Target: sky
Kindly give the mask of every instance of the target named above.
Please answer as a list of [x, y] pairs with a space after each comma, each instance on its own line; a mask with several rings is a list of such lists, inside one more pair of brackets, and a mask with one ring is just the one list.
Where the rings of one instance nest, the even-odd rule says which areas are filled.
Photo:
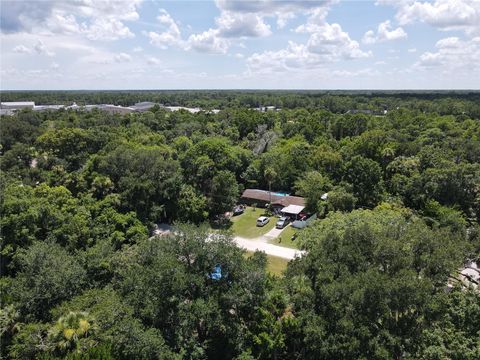
[[311, 1], [298, 0], [286, 1], [265, 0], [259, 1], [218, 0], [214, 1], [84, 0], [13, 1], [1, 0], [0, 25], [1, 32], [0, 89], [4, 90], [199, 89], [480, 89], [480, 0], [399, 0], [351, 1], [333, 0]]

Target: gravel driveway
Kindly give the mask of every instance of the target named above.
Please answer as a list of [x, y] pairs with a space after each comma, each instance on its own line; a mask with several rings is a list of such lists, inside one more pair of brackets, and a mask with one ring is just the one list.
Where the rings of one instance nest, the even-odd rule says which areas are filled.
[[249, 251], [257, 251], [255, 250], [264, 251], [268, 255], [274, 256], [290, 260], [294, 259], [296, 257], [300, 257], [306, 253], [300, 250], [284, 247], [268, 243], [259, 238], [257, 240], [253, 239], [249, 239], [238, 237], [234, 237], [234, 240], [238, 246], [244, 248]]

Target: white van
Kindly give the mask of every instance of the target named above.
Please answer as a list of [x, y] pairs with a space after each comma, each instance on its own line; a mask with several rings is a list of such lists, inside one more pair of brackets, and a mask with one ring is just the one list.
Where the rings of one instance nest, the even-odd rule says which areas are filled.
[[262, 216], [258, 218], [256, 224], [257, 226], [262, 227], [265, 225], [269, 222], [269, 218], [264, 216]]

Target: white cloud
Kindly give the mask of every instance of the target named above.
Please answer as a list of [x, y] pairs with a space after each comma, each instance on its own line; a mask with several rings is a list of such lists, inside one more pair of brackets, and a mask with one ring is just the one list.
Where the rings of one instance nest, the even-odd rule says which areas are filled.
[[129, 62], [132, 60], [131, 56], [127, 54], [122, 52], [114, 57], [114, 61], [118, 63]]
[[99, 67], [93, 66], [92, 68], [91, 64], [100, 65], [116, 65], [113, 68], [117, 69], [123, 67], [128, 67], [136, 65], [134, 59], [130, 54], [123, 52], [116, 53], [106, 49], [96, 48], [92, 48], [90, 52], [86, 53], [80, 52], [77, 62], [77, 66], [81, 66], [83, 68], [88, 68], [88, 70], [99, 69]]
[[438, 41], [437, 42], [435, 46], [440, 49], [444, 49], [449, 48], [453, 49], [456, 48], [461, 48], [463, 43], [458, 37], [447, 37], [449, 38], [445, 38]]
[[420, 67], [424, 67], [437, 66], [442, 64], [440, 57], [440, 53], [436, 53], [426, 52], [420, 56], [420, 61], [416, 63], [416, 66]]
[[[106, 51], [101, 47], [93, 46], [90, 41], [78, 34], [66, 35], [57, 35], [53, 36], [44, 34], [16, 33], [11, 33], [7, 34], [2, 34], [2, 48], [10, 48], [29, 54], [37, 54], [41, 56], [51, 56], [55, 55], [57, 61], [68, 59], [65, 63], [73, 64], [85, 57], [101, 53], [106, 54]], [[39, 60], [34, 56], [28, 56], [24, 60], [33, 65]], [[4, 65], [11, 61], [15, 61], [13, 57], [5, 58]]]
[[450, 71], [451, 74], [462, 72], [466, 73], [471, 77], [480, 76], [478, 73], [480, 70], [480, 64], [478, 60], [480, 57], [480, 37], [476, 37], [470, 40], [462, 40], [457, 37], [448, 37], [438, 41], [435, 46], [438, 49], [434, 52], [426, 52], [421, 55], [418, 62], [414, 66], [415, 68], [426, 69], [433, 67], [440, 67]]
[[150, 65], [158, 65], [160, 64], [160, 60], [156, 59], [158, 58], [152, 57], [148, 57], [147, 60], [147, 64]]
[[31, 53], [31, 49], [30, 49], [23, 45], [18, 45], [13, 48], [13, 52], [18, 53]]
[[288, 21], [293, 19], [296, 17], [295, 13], [291, 12], [282, 12], [284, 13], [279, 13], [277, 16], [277, 28], [281, 29], [285, 27], [287, 25]]
[[44, 44], [42, 40], [38, 40], [34, 47], [35, 52], [40, 55], [53, 56], [55, 55], [55, 53], [48, 49], [46, 45]]
[[318, 32], [313, 33], [307, 43], [309, 51], [331, 61], [341, 58], [347, 59], [364, 58], [370, 56], [370, 54], [361, 50], [358, 42], [353, 40], [349, 37], [348, 33], [344, 32], [339, 24], [330, 24], [326, 23], [318, 29]]
[[177, 24], [170, 15], [165, 9], [160, 9], [160, 13], [157, 18], [158, 22], [166, 29], [164, 31], [159, 33], [155, 32], [148, 32], [147, 35], [150, 39], [150, 43], [156, 45], [162, 49], [166, 49], [170, 46], [178, 46], [182, 47], [183, 43], [180, 30]]
[[226, 38], [255, 37], [265, 37], [272, 34], [270, 26], [265, 23], [262, 17], [257, 14], [251, 13], [237, 13], [225, 11], [215, 20], [218, 27], [218, 36]]
[[364, 35], [362, 39], [362, 42], [365, 44], [372, 44], [376, 42], [377, 40], [375, 34], [376, 33], [372, 30], [368, 30]]
[[178, 47], [185, 50], [194, 50], [199, 52], [217, 54], [225, 54], [232, 44], [230, 38], [250, 36], [267, 36], [270, 30], [262, 25], [261, 18], [254, 16], [246, 16], [227, 13], [223, 13], [216, 20], [218, 27], [214, 29], [210, 28], [204, 32], [190, 35], [188, 39], [184, 40], [178, 25], [166, 10], [161, 9], [157, 20], [167, 28], [162, 33], [150, 32], [144, 34], [150, 38], [150, 43], [163, 49], [167, 49], [172, 46]]
[[329, 7], [319, 7], [312, 10], [308, 12], [309, 15], [306, 23], [299, 26], [295, 29], [295, 32], [302, 33], [310, 33], [322, 31], [322, 27], [325, 23], [325, 19], [328, 13]]
[[313, 7], [319, 6], [320, 2], [293, 0], [276, 1], [270, 0], [247, 1], [241, 0], [216, 0], [217, 7], [221, 9], [226, 10], [238, 12], [245, 12], [249, 13], [258, 12], [267, 12], [271, 13], [277, 11], [283, 10], [286, 11], [290, 11], [301, 8], [306, 9]]
[[321, 0], [317, 1], [305, 0], [281, 0], [283, 1], [269, 0], [248, 1], [240, 0], [216, 0], [217, 7], [222, 10], [243, 13], [256, 13], [265, 16], [275, 16], [279, 17], [281, 23], [293, 18], [298, 13], [305, 13], [314, 9], [323, 8], [327, 8], [338, 0]]
[[288, 70], [293, 70], [317, 67], [319, 64], [315, 55], [309, 52], [306, 46], [302, 44], [298, 44], [290, 41], [287, 48], [276, 51], [266, 51], [262, 53], [255, 53], [248, 58], [247, 59], [248, 70], [255, 73], [263, 73], [282, 72]]
[[139, 46], [133, 48], [133, 52], [139, 53], [137, 52], [143, 52], [143, 48]]
[[[82, 23], [81, 30], [90, 40], [115, 40], [127, 38], [131, 38], [135, 36], [124, 23], [124, 21], [135, 21], [139, 19], [137, 8], [140, 4], [142, 0], [110, 0], [94, 1], [84, 0], [82, 5], [78, 6], [78, 10], [74, 9], [70, 10], [72, 7], [68, 5], [67, 10], [73, 11], [80, 16], [91, 18], [90, 23]], [[71, 2], [72, 6], [76, 3]]]
[[366, 44], [372, 44], [378, 42], [390, 41], [395, 40], [407, 38], [407, 33], [401, 27], [391, 30], [392, 26], [390, 20], [380, 23], [377, 29], [377, 33], [371, 30], [367, 31], [364, 35], [362, 42]]
[[74, 15], [70, 14], [66, 14], [64, 11], [60, 10], [53, 9], [51, 14], [45, 21], [46, 28], [53, 33], [68, 34], [82, 33], [82, 28], [78, 23]]
[[[64, 10], [65, 12], [90, 19], [93, 19], [93, 24], [109, 24], [114, 23], [113, 30], [118, 29], [122, 29], [122, 33], [118, 34], [110, 33], [109, 38], [121, 38], [132, 32], [123, 24], [123, 21], [135, 21], [139, 19], [139, 15], [137, 9], [143, 0], [104, 0], [100, 1], [82, 0], [75, 2], [61, 2], [60, 9]], [[87, 26], [87, 32], [88, 34], [89, 23], [83, 24], [81, 25]], [[113, 26], [107, 25], [107, 30]], [[98, 20], [104, 20], [99, 22]]]
[[192, 34], [188, 39], [188, 49], [193, 49], [197, 51], [202, 52], [217, 54], [225, 54], [230, 46], [230, 41], [226, 39], [219, 37], [219, 29], [211, 29], [199, 34]]
[[324, 17], [328, 11], [328, 7], [337, 0], [313, 1], [291, 1], [286, 0], [282, 1], [264, 0], [259, 1], [217, 0], [216, 2], [217, 6], [220, 10], [220, 16], [215, 19], [216, 28], [211, 28], [201, 33], [191, 35], [188, 39], [184, 49], [192, 49], [203, 52], [222, 54], [226, 53], [231, 45], [236, 43], [231, 39], [239, 39], [265, 37], [272, 35], [271, 27], [266, 23], [265, 18], [270, 17], [277, 17], [277, 27], [281, 28], [285, 26], [289, 20], [295, 18], [297, 13], [307, 13], [313, 22], [320, 12]]
[[165, 10], [161, 9], [161, 15], [157, 18], [167, 29], [162, 32], [145, 32], [151, 43], [163, 49], [173, 46], [179, 47], [185, 50], [194, 50], [200, 52], [219, 54], [226, 54], [232, 45], [239, 45], [234, 39], [242, 39], [272, 36], [271, 26], [264, 20], [268, 17], [276, 17], [278, 28], [284, 27], [289, 20], [295, 17], [297, 13], [307, 13], [312, 23], [327, 14], [329, 6], [337, 0], [313, 1], [275, 1], [271, 0], [251, 1], [235, 1], [217, 0], [216, 3], [221, 13], [215, 20], [216, 27], [197, 33], [192, 34], [184, 41], [178, 25]]
[[174, 46], [186, 50], [194, 50], [199, 52], [217, 54], [225, 54], [228, 50], [232, 43], [230, 39], [236, 37], [260, 35], [266, 31], [261, 23], [261, 19], [254, 16], [246, 16], [227, 13], [223, 13], [216, 20], [218, 28], [211, 28], [203, 32], [190, 35], [188, 39], [184, 40], [178, 25], [166, 10], [160, 9], [160, 15], [156, 18], [166, 29], [162, 32], [149, 32], [144, 34], [150, 38], [150, 43], [164, 49]]
[[[221, 11], [220, 16], [215, 19], [216, 28], [211, 28], [201, 33], [192, 34], [188, 39], [184, 48], [188, 50], [192, 49], [201, 52], [220, 54], [225, 54], [233, 43], [233, 39], [238, 39], [262, 37], [270, 36], [272, 32], [269, 25], [264, 22], [265, 13], [257, 13], [257, 5], [252, 2], [248, 2], [249, 4], [231, 2], [217, 1], [217, 5]], [[253, 11], [244, 11], [249, 8]]]
[[407, 33], [400, 27], [397, 28], [393, 30], [389, 30], [391, 29], [391, 24], [390, 20], [387, 20], [379, 25], [378, 28], [377, 33], [377, 37], [378, 41], [388, 41], [402, 39], [407, 37]]
[[85, 17], [109, 17], [127, 21], [135, 21], [139, 19], [139, 15], [137, 9], [143, 1], [141, 0], [104, 0], [100, 1], [88, 0], [78, 0], [75, 2], [71, 1], [67, 2], [61, 2], [60, 7], [71, 12], [73, 11], [80, 16]]
[[138, 20], [139, 16], [137, 9], [142, 0], [103, 0], [99, 1], [85, 0], [75, 1], [32, 1], [2, 2], [1, 17], [0, 25], [3, 32], [9, 33], [22, 32], [38, 34], [81, 34], [92, 40], [114, 40], [135, 37], [123, 21], [133, 21]]
[[463, 30], [466, 34], [474, 36], [480, 34], [480, 1], [476, 0], [435, 0], [434, 2], [428, 1], [390, 1], [382, 0], [377, 3], [392, 5], [397, 8], [396, 19], [403, 25], [412, 23], [417, 21], [426, 23], [435, 27], [441, 30]]
[[89, 27], [83, 28], [82, 32], [86, 34], [87, 38], [91, 40], [99, 40], [108, 41], [134, 37], [134, 35], [127, 26], [126, 26], [120, 21], [116, 19], [110, 18], [97, 18]]
[[417, 49], [415, 48], [409, 48], [408, 51], [409, 53], [413, 53], [417, 52]]
[[297, 27], [294, 31], [298, 33], [307, 33], [311, 34], [306, 48], [310, 53], [314, 54], [323, 61], [332, 61], [340, 59], [348, 59], [363, 58], [372, 55], [361, 50], [358, 42], [351, 39], [348, 33], [342, 30], [341, 26], [338, 23], [330, 24], [325, 20], [329, 9], [326, 5], [328, 5], [332, 2], [324, 2], [324, 6], [316, 7], [309, 10], [308, 15], [307, 22]]
[[31, 31], [33, 26], [44, 21], [50, 14], [53, 6], [53, 2], [39, 1], [33, 1], [29, 2], [25, 1], [0, 1], [0, 27], [3, 33], [13, 33], [25, 31]]
[[352, 40], [346, 32], [342, 31], [340, 25], [328, 23], [317, 29], [319, 31], [312, 34], [306, 44], [299, 44], [290, 41], [287, 48], [276, 51], [266, 51], [262, 53], [255, 53], [247, 59], [248, 69], [252, 72], [275, 72], [289, 70], [306, 70], [317, 69], [323, 67], [329, 63], [343, 60], [347, 60], [370, 57], [372, 53], [362, 51], [357, 41]]
[[377, 70], [375, 70], [370, 68], [366, 68], [356, 71], [340, 70], [336, 70], [331, 73], [332, 76], [335, 77], [354, 78], [357, 77], [374, 76], [378, 76], [382, 74]]
[[329, 11], [329, 7], [333, 1], [325, 1], [320, 3], [306, 2], [296, 2], [295, 5], [290, 2], [286, 2], [282, 5], [272, 5], [270, 1], [262, 2], [263, 6], [293, 6], [302, 7], [307, 15], [307, 19], [306, 23], [301, 25], [293, 30], [298, 33], [308, 33], [310, 36], [306, 44], [300, 44], [290, 41], [286, 48], [276, 51], [266, 51], [262, 53], [255, 53], [247, 59], [247, 65], [250, 72], [270, 72], [299, 69], [317, 69], [323, 66], [327, 63], [343, 60], [363, 58], [371, 56], [371, 53], [362, 51], [358, 42], [351, 39], [348, 33], [342, 30], [339, 24], [330, 24], [326, 22], [326, 17]]

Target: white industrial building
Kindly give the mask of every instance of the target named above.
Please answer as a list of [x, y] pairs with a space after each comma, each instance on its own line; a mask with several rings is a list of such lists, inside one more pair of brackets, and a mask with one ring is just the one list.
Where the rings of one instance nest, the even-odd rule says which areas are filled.
[[181, 110], [185, 110], [193, 114], [194, 114], [199, 112], [203, 110], [200, 108], [193, 108], [178, 106], [165, 106], [164, 108], [168, 111], [172, 111], [172, 112]]
[[103, 110], [111, 114], [124, 114], [131, 113], [135, 111], [135, 109], [131, 107], [125, 107], [114, 105], [98, 105], [99, 109]]
[[135, 104], [132, 108], [137, 112], [144, 112], [149, 110], [157, 104], [153, 102], [149, 102], [145, 101], [146, 102], [140, 102]]
[[0, 108], [3, 109], [19, 110], [22, 109], [33, 109], [35, 106], [35, 102], [29, 101], [24, 101], [22, 102], [1, 102], [0, 104]]
[[39, 106], [34, 106], [33, 110], [36, 111], [46, 111], [51, 110], [53, 111], [61, 109], [66, 107], [63, 105], [37, 105]]

